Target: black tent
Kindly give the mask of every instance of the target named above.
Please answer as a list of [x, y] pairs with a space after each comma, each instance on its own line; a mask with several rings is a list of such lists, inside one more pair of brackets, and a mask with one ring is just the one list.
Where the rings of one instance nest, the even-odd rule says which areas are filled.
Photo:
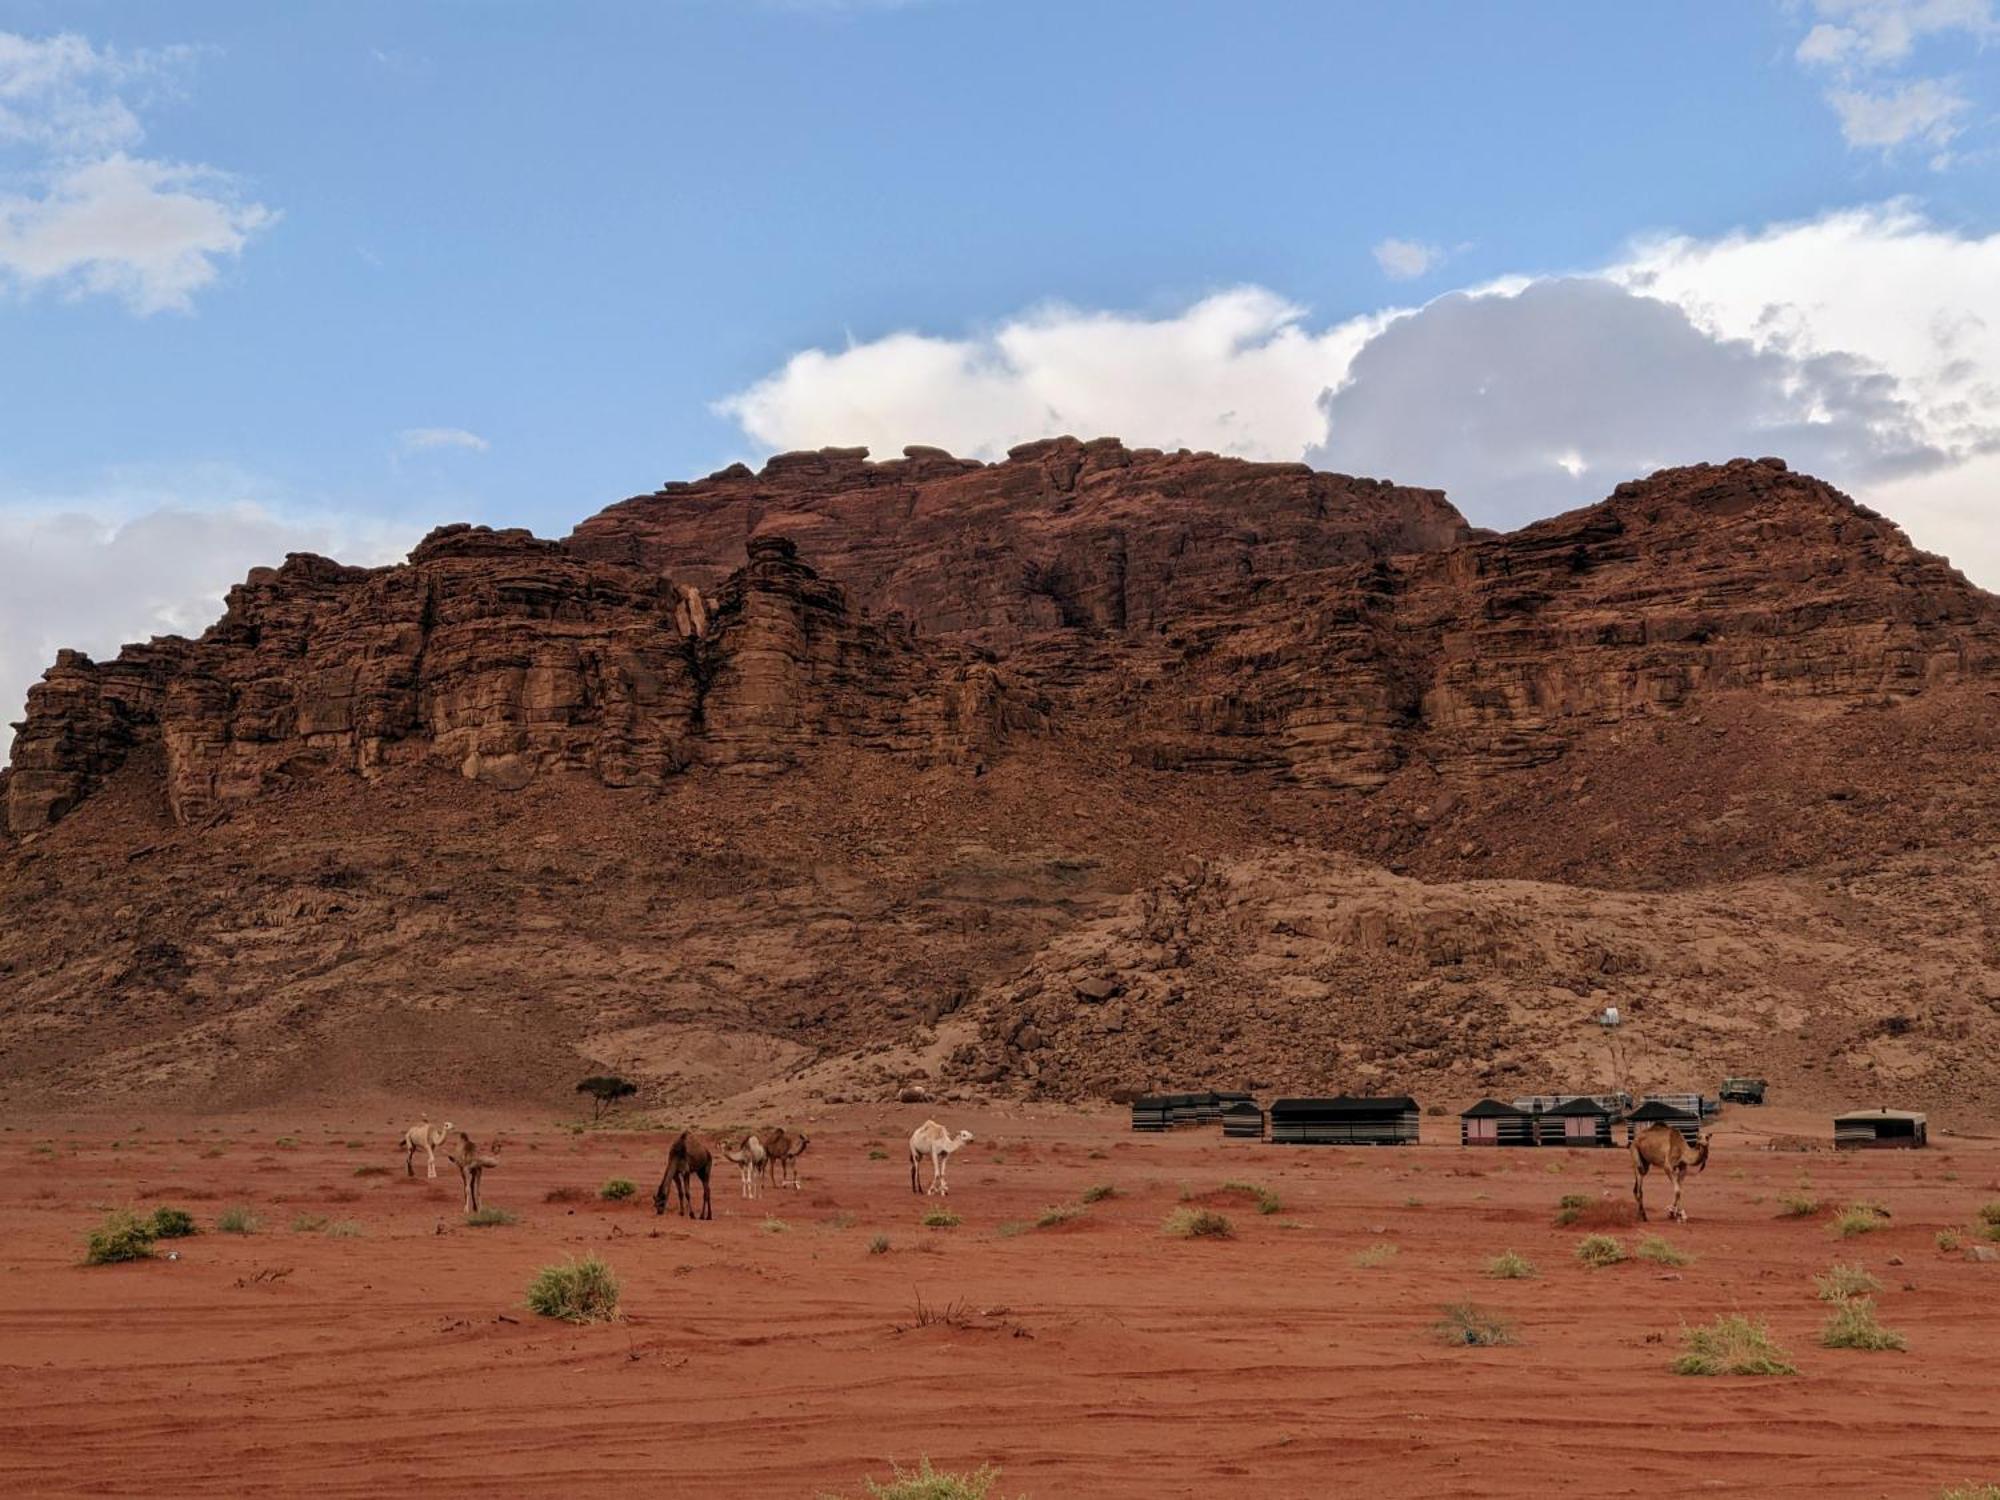
[[1375, 1145], [1413, 1144], [1418, 1140], [1420, 1112], [1417, 1102], [1409, 1096], [1371, 1097], [1338, 1096], [1327, 1098], [1293, 1098], [1276, 1100], [1270, 1108], [1270, 1138], [1273, 1143], [1294, 1144]]
[[1628, 1144], [1644, 1126], [1657, 1123], [1669, 1125], [1677, 1130], [1692, 1144], [1697, 1141], [1700, 1130], [1700, 1117], [1657, 1099], [1650, 1099], [1628, 1114]]
[[1615, 1113], [1594, 1097], [1579, 1096], [1545, 1112], [1538, 1121], [1539, 1139], [1541, 1145], [1591, 1148], [1615, 1146], [1612, 1127]]
[[1533, 1117], [1529, 1112], [1491, 1098], [1485, 1098], [1461, 1113], [1461, 1145], [1466, 1146], [1502, 1146], [1531, 1147], [1537, 1144]]

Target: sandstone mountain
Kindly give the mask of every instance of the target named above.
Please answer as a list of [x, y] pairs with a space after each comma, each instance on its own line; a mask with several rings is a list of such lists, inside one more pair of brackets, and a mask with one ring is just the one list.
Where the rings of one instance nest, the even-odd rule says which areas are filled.
[[[1439, 493], [1278, 465], [1051, 439], [987, 466], [922, 448], [881, 464], [852, 449], [788, 455], [612, 505], [561, 542], [461, 526], [434, 532], [402, 566], [362, 570], [303, 555], [251, 574], [201, 640], [157, 639], [101, 664], [66, 652], [34, 690], [0, 789], [0, 1099], [148, 1093], [219, 1104], [379, 1089], [555, 1096], [582, 1070], [619, 1067], [676, 1107], [776, 1084], [826, 1097], [879, 1095], [905, 1086], [1087, 1098], [1156, 1085], [1413, 1089], [1435, 1101], [1587, 1083], [1709, 1087], [1722, 1071], [1762, 1072], [1800, 1099], [1912, 1099], [1949, 1112], [2000, 1104], [2000, 604], [1861, 505], [1771, 459], [1662, 471], [1591, 506], [1502, 536], [1473, 530]], [[1614, 1066], [1587, 1017], [1608, 1000], [1632, 1015], [1627, 1055]]]

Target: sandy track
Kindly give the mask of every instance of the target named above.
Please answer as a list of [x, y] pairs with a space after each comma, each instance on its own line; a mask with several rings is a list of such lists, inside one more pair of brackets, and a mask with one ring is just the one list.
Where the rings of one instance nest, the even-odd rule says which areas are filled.
[[[1694, 1223], [1664, 1231], [1697, 1259], [1680, 1271], [1638, 1260], [1592, 1273], [1572, 1259], [1578, 1231], [1552, 1227], [1554, 1201], [1566, 1191], [1629, 1197], [1623, 1153], [1292, 1150], [1224, 1142], [1213, 1131], [1135, 1138], [1116, 1117], [945, 1113], [980, 1136], [953, 1160], [955, 1229], [920, 1229], [899, 1142], [920, 1112], [867, 1108], [815, 1123], [801, 1191], [741, 1203], [732, 1174], [717, 1173], [713, 1223], [655, 1220], [648, 1201], [665, 1136], [513, 1129], [488, 1198], [521, 1214], [508, 1228], [465, 1228], [450, 1167], [437, 1185], [406, 1181], [388, 1146], [401, 1125], [265, 1119], [111, 1132], [14, 1121], [0, 1193], [0, 1489], [10, 1494], [568, 1493], [625, 1482], [647, 1493], [764, 1496], [857, 1493], [893, 1461], [1000, 1465], [1005, 1495], [1527, 1495], [1547, 1492], [1931, 1496], [1942, 1483], [2000, 1478], [2000, 1267], [1940, 1255], [1932, 1236], [1999, 1195], [2000, 1143], [1956, 1141], [1925, 1154], [1769, 1154], [1731, 1132], [1689, 1194]], [[1767, 1319], [1802, 1369], [1798, 1379], [1696, 1381], [1667, 1374], [1679, 1324], [1739, 1309]], [[1908, 1354], [1825, 1351], [1809, 1277], [1835, 1259], [1862, 1261], [1882, 1279], [1881, 1318], [1909, 1336]], [[83, 1269], [79, 1243], [104, 1205], [180, 1203], [205, 1222], [178, 1261]], [[586, 1250], [604, 1254], [624, 1282], [625, 1322], [576, 1330], [527, 1314], [522, 1291], [537, 1265]], [[1805, 1170], [1828, 1203], [1871, 1195], [1893, 1210], [1892, 1228], [1839, 1241], [1825, 1222], [1778, 1219], [1776, 1200]], [[1446, 1346], [1428, 1332], [1444, 1302], [1471, 1299], [1512, 1319], [1521, 1342], [1493, 1349]], [[1185, 1187], [1230, 1215], [1234, 1240], [1184, 1243], [1159, 1233]], [[1074, 1223], [1002, 1234], [1098, 1182], [1120, 1190]], [[544, 1203], [551, 1187], [593, 1188], [615, 1174], [642, 1185], [625, 1205]], [[1537, 1280], [1492, 1281], [1479, 1268], [1507, 1247], [1536, 1261]], [[1285, 1200], [1275, 1215], [1215, 1190], [1232, 1178], [1267, 1184]], [[213, 1233], [215, 1213], [240, 1202], [263, 1220], [251, 1237]], [[353, 1222], [355, 1238], [292, 1230], [299, 1213]], [[918, 1298], [963, 1312], [956, 1326], [913, 1327]], [[1387, 1265], [1362, 1270], [1353, 1257], [1378, 1240], [1397, 1247]]]

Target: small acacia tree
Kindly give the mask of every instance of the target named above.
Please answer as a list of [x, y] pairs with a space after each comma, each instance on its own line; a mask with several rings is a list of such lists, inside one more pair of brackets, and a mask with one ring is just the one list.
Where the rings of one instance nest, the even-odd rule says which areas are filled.
[[606, 1110], [615, 1106], [617, 1102], [636, 1094], [638, 1085], [615, 1075], [587, 1077], [577, 1085], [577, 1092], [593, 1097], [593, 1120], [599, 1119]]

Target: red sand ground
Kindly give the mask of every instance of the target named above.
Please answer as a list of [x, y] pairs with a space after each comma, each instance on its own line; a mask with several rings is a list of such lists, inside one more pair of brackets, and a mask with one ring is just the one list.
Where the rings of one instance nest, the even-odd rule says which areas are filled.
[[[1577, 1191], [1629, 1200], [1624, 1152], [1466, 1152], [1442, 1142], [1397, 1150], [1287, 1149], [1225, 1141], [1213, 1130], [1140, 1138], [1109, 1114], [945, 1113], [979, 1134], [951, 1165], [955, 1229], [921, 1229], [901, 1144], [924, 1111], [863, 1107], [813, 1122], [803, 1188], [746, 1205], [720, 1162], [712, 1224], [654, 1218], [649, 1201], [667, 1136], [509, 1129], [488, 1197], [521, 1217], [509, 1228], [464, 1227], [455, 1172], [409, 1183], [390, 1147], [404, 1120], [336, 1124], [281, 1116], [126, 1131], [16, 1122], [0, 1139], [0, 1490], [8, 1495], [543, 1494], [857, 1495], [892, 1462], [1001, 1466], [1004, 1496], [1603, 1495], [1933, 1496], [1944, 1483], [2000, 1480], [2000, 1267], [1940, 1254], [1932, 1237], [1999, 1195], [2000, 1142], [1948, 1138], [1926, 1153], [1802, 1154], [1761, 1150], [1762, 1131], [1809, 1125], [1737, 1110], [1690, 1194], [1691, 1225], [1653, 1225], [1697, 1258], [1680, 1271], [1639, 1260], [1592, 1272], [1572, 1258], [1579, 1230], [1552, 1227], [1556, 1198]], [[1679, 1326], [1737, 1309], [1766, 1320], [1801, 1368], [1798, 1378], [1698, 1380], [1669, 1375]], [[1908, 1354], [1823, 1350], [1810, 1276], [1835, 1260], [1863, 1262], [1882, 1279], [1881, 1319], [1909, 1336]], [[522, 1294], [536, 1266], [584, 1251], [603, 1254], [623, 1281], [626, 1319], [575, 1329], [529, 1315]], [[81, 1237], [109, 1205], [188, 1206], [205, 1224], [174, 1261], [83, 1268]], [[1827, 1220], [1780, 1219], [1776, 1199], [1806, 1173], [1829, 1204], [1869, 1195], [1890, 1206], [1892, 1228], [1842, 1241]], [[1515, 1321], [1515, 1347], [1447, 1347], [1429, 1332], [1443, 1303], [1473, 1300]], [[1160, 1233], [1185, 1188], [1232, 1219], [1234, 1240], [1181, 1242]], [[1101, 1182], [1119, 1193], [1063, 1227], [1003, 1232]], [[545, 1193], [619, 1176], [641, 1184], [627, 1203], [547, 1204]], [[1537, 1263], [1538, 1280], [1494, 1281], [1480, 1268], [1509, 1247]], [[1269, 1185], [1285, 1202], [1270, 1216], [1217, 1189], [1233, 1178]], [[263, 1220], [247, 1238], [213, 1232], [214, 1215], [242, 1203]], [[961, 1325], [913, 1328], [919, 1299], [964, 1312]], [[357, 1237], [293, 1230], [300, 1213], [354, 1222]], [[1380, 1240], [1397, 1254], [1370, 1270], [1355, 1255]]]

